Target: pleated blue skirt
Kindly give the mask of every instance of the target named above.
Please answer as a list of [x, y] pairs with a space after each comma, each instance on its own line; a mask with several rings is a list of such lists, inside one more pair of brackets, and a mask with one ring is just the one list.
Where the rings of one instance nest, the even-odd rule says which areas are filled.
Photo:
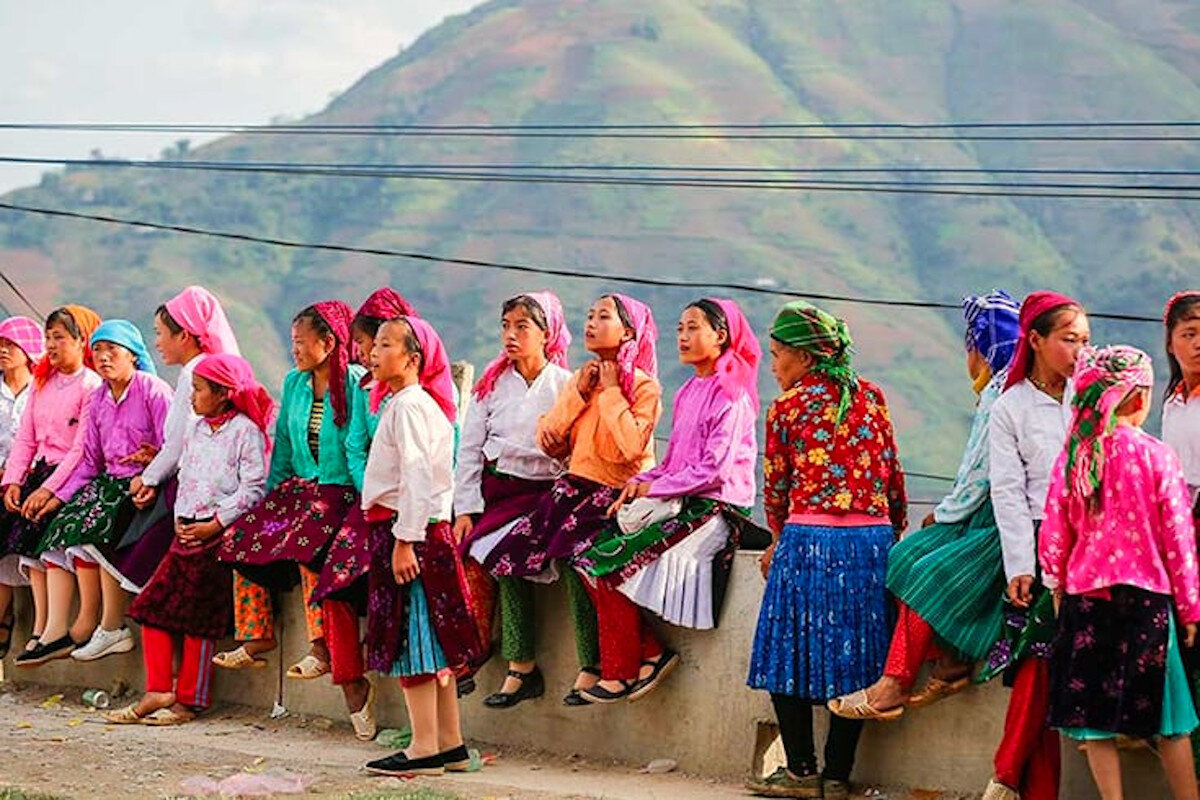
[[418, 577], [408, 587], [407, 620], [407, 633], [406, 644], [390, 673], [390, 677], [410, 677], [435, 674], [449, 665], [437, 638], [430, 615], [430, 609], [422, 581]]
[[891, 622], [890, 601], [885, 584], [888, 552], [896, 537], [890, 524], [855, 527], [832, 527], [789, 524], [784, 527], [771, 564], [758, 620], [747, 683], [751, 688], [823, 702], [872, 683], [882, 674], [889, 643]]

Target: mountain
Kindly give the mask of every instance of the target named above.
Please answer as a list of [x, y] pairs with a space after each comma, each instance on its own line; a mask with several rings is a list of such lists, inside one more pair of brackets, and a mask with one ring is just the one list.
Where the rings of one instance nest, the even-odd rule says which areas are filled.
[[[496, 0], [443, 22], [305, 121], [316, 124], [559, 124], [1200, 120], [1200, 8], [1184, 0], [912, 0], [638, 0]], [[1200, 261], [1197, 213], [1186, 202], [1078, 200], [749, 189], [569, 185], [106, 169], [76, 166], [6, 197], [10, 202], [271, 236], [620, 274], [736, 282], [857, 296], [956, 302], [961, 294], [1002, 286], [1017, 294], [1044, 286], [1074, 293], [1093, 309], [1155, 315], [1173, 290], [1194, 281]], [[0, 265], [44, 306], [73, 298], [147, 326], [154, 308], [180, 286], [200, 281], [221, 293], [263, 379], [277, 383], [287, 365], [288, 320], [305, 303], [335, 295], [355, 304], [383, 282], [401, 290], [443, 333], [453, 356], [482, 364], [495, 352], [499, 301], [515, 292], [548, 286], [560, 292], [577, 333], [590, 300], [604, 291], [626, 291], [650, 302], [658, 313], [664, 382], [670, 394], [686, 375], [674, 361], [671, 334], [680, 307], [702, 293], [449, 266], [362, 255], [299, 250], [0, 212]], [[894, 166], [983, 168], [1198, 169], [1200, 150], [1193, 142], [975, 141], [950, 133], [945, 141], [552, 138], [238, 135], [166, 154], [173, 159], [410, 164], [696, 164], [766, 167]], [[829, 303], [827, 307], [850, 320], [861, 372], [883, 384], [893, 408], [908, 469], [952, 475], [972, 409], [956, 312]], [[1161, 348], [1158, 326], [1096, 320], [1094, 337]], [[737, 294], [762, 332], [783, 297]], [[925, 484], [913, 493], [933, 497], [941, 484]]]

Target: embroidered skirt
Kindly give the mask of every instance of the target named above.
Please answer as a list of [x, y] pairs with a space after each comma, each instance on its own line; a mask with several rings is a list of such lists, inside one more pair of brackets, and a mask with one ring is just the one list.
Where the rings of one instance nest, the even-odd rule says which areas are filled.
[[350, 509], [331, 541], [313, 593], [313, 602], [318, 603], [326, 599], [335, 599], [349, 602], [360, 608], [365, 606], [366, 592], [366, 578], [370, 568], [370, 527], [360, 506], [356, 504]]
[[570, 559], [580, 555], [591, 547], [595, 539], [612, 521], [606, 513], [621, 491], [621, 487], [610, 487], [569, 473], [556, 480], [549, 493], [541, 498], [531, 513], [518, 519], [486, 556], [483, 565], [492, 575], [529, 577], [539, 575], [549, 568], [555, 559]]
[[425, 541], [413, 545], [420, 568], [420, 581], [404, 585], [396, 584], [391, 567], [391, 557], [395, 540], [391, 531], [393, 523], [391, 519], [370, 523], [371, 562], [368, 580], [366, 643], [368, 668], [387, 674], [415, 663], [429, 663], [409, 650], [412, 636], [420, 636], [420, 631], [410, 633], [410, 626], [415, 613], [420, 612], [420, 598], [414, 599], [413, 586], [419, 586], [419, 593], [428, 607], [420, 616], [428, 618], [430, 627], [435, 633], [445, 666], [457, 668], [476, 659], [481, 649], [476, 629], [465, 600], [463, 571], [449, 523], [443, 522], [429, 523]]
[[1174, 632], [1171, 597], [1128, 586], [1116, 586], [1107, 591], [1108, 597], [1096, 595], [1066, 595], [1062, 602], [1050, 659], [1050, 723], [1074, 738], [1093, 739], [1122, 734], [1136, 738], [1186, 735], [1198, 726]]
[[[0, 555], [15, 555], [30, 558], [36, 556], [38, 544], [45, 534], [47, 528], [57, 514], [51, 515], [37, 522], [30, 521], [19, 515], [4, 511], [0, 519]], [[57, 465], [51, 464], [39, 459], [33, 466], [21, 484], [21, 500], [26, 499], [52, 475]]]
[[175, 537], [173, 509], [177, 485], [173, 478], [159, 492], [155, 503], [150, 509], [138, 510], [118, 541], [110, 546], [87, 545], [69, 548], [69, 554], [77, 554], [98, 563], [118, 580], [125, 590], [135, 594], [139, 593], [151, 577], [167, 553]]
[[95, 478], [78, 491], [70, 501], [64, 505], [46, 530], [36, 548], [38, 555], [86, 545], [108, 546], [118, 541], [132, 522], [137, 512], [129, 492], [130, 478], [118, 478], [106, 474]]
[[888, 552], [894, 540], [894, 529], [887, 523], [873, 526], [837, 527], [786, 524], [775, 548], [757, 624], [747, 684], [752, 688], [822, 702], [872, 683], [882, 674], [891, 632], [890, 600], [885, 585]]
[[289, 589], [298, 581], [298, 564], [320, 572], [329, 545], [351, 509], [357, 506], [359, 496], [352, 486], [326, 485], [294, 477], [286, 480], [266, 495], [259, 504], [241, 517], [228, 531], [219, 550], [219, 558], [253, 581], [269, 588]]
[[909, 534], [893, 547], [888, 558], [887, 588], [933, 628], [938, 637], [970, 661], [982, 660], [1000, 636], [1003, 620], [1005, 582], [999, 534], [989, 499], [967, 519], [949, 524], [937, 523]]
[[210, 639], [224, 638], [232, 625], [232, 569], [218, 561], [217, 554], [222, 537], [218, 536], [199, 546], [187, 546], [174, 539], [168, 552], [149, 581], [130, 607], [129, 616], [138, 622], [178, 634]]
[[464, 554], [470, 551], [473, 544], [482, 538], [494, 533], [515, 520], [532, 512], [550, 492], [554, 485], [554, 481], [527, 480], [499, 472], [489, 463], [484, 469], [481, 482], [481, 491], [484, 502], [484, 510], [474, 524], [470, 533], [459, 545]]

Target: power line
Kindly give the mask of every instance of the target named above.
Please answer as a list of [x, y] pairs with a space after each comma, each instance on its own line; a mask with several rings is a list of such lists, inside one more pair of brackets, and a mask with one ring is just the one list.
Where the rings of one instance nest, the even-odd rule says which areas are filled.
[[[39, 310], [7, 275], [4, 271], [0, 270], [0, 278], [13, 292], [34, 314], [40, 321], [44, 321], [45, 317]], [[7, 308], [3, 306], [3, 310], [6, 315], [10, 315]]]
[[[568, 278], [670, 288], [721, 289], [756, 294], [875, 306], [960, 310], [960, 304], [931, 301], [868, 298], [726, 282], [697, 282], [629, 275], [597, 273], [516, 263], [443, 256], [417, 252], [326, 243], [308, 242], [149, 221], [0, 202], [0, 209], [52, 217], [83, 220], [287, 248], [368, 255], [446, 264], [474, 268], [493, 269]], [[1088, 312], [1091, 317], [1121, 321], [1161, 323], [1160, 317], [1103, 312]]]

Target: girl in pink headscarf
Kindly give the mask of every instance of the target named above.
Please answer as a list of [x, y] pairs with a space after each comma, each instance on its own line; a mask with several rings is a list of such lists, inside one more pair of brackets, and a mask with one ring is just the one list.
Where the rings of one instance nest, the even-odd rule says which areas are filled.
[[[571, 375], [566, 366], [570, 337], [558, 297], [548, 292], [517, 295], [503, 303], [501, 317], [501, 351], [485, 370], [474, 390], [459, 446], [455, 482], [455, 535], [464, 553], [470, 553], [474, 563], [484, 560], [511, 522], [530, 511], [547, 495], [554, 481], [565, 470], [562, 462], [543, 453], [537, 444], [537, 419], [550, 409]], [[521, 577], [503, 576], [498, 581], [501, 622], [501, 653], [509, 663], [509, 673], [499, 691], [484, 699], [489, 708], [507, 708], [544, 693], [544, 681], [535, 659], [532, 587]]]
[[[663, 462], [629, 481], [608, 512], [617, 518], [574, 563], [596, 586], [602, 665], [612, 669], [596, 687], [581, 693], [586, 700], [602, 703], [638, 698], [652, 690], [678, 663], [678, 655], [669, 650], [643, 663], [643, 652], [661, 650], [634, 604], [640, 605], [675, 625], [703, 629], [715, 627], [731, 560], [755, 499], [757, 392], [757, 371], [762, 349], [739, 307], [733, 301], [702, 299], [685, 307], [678, 325], [677, 342], [680, 361], [696, 370], [675, 396], [671, 436]], [[637, 673], [635, 681], [620, 678]]]
[[[214, 654], [217, 640], [225, 636], [233, 615], [231, 573], [215, 556], [225, 530], [262, 499], [266, 489], [268, 433], [276, 405], [256, 379], [249, 364], [235, 354], [221, 353], [203, 356], [193, 370], [191, 400], [195, 418], [187, 428], [178, 465], [178, 489], [174, 510], [175, 537], [167, 554], [130, 609], [129, 616], [141, 624], [147, 691], [137, 703], [106, 715], [110, 723], [172, 725], [188, 721], [210, 704]], [[182, 644], [178, 669], [173, 668], [176, 644]]]
[[[553, 458], [569, 458], [568, 470], [530, 514], [519, 519], [485, 556], [484, 565], [493, 575], [554, 579], [559, 561], [581, 555], [610, 522], [607, 512], [629, 480], [654, 465], [653, 431], [661, 414], [661, 387], [656, 378], [655, 339], [658, 333], [648, 306], [627, 296], [612, 294], [600, 297], [589, 310], [583, 341], [594, 358], [573, 374], [550, 410], [538, 420], [537, 440], [542, 452]], [[580, 691], [594, 687], [601, 673], [592, 647], [582, 599], [568, 582], [582, 671], [564, 701], [567, 705], [587, 705]], [[661, 656], [661, 652], [646, 652], [647, 660]], [[633, 674], [616, 677], [637, 679], [636, 665]]]

